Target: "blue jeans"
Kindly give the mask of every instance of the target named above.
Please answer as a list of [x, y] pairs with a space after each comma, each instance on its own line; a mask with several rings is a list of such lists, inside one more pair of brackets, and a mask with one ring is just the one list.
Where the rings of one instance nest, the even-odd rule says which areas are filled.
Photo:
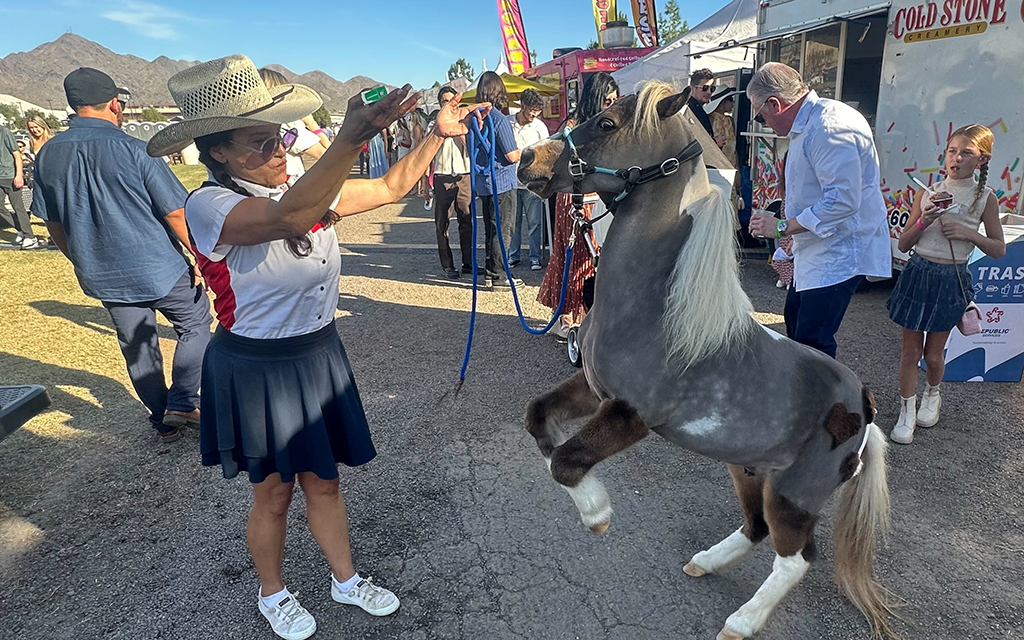
[[519, 259], [522, 240], [523, 221], [525, 217], [529, 246], [529, 256], [531, 261], [540, 262], [541, 256], [542, 223], [543, 211], [543, 202], [538, 196], [526, 189], [518, 189], [516, 220], [508, 254], [509, 259], [514, 261]]
[[[103, 302], [111, 317], [132, 384], [142, 402], [151, 413], [150, 422], [159, 432], [167, 429], [161, 424], [166, 410], [190, 412], [199, 407], [199, 394], [203, 357], [211, 337], [210, 328], [212, 318], [209, 308], [209, 300], [203, 288], [193, 289], [190, 272], [185, 272], [166, 296], [158, 300], [138, 303], [115, 303]], [[159, 344], [156, 312], [160, 312], [172, 325], [177, 338], [172, 365], [170, 390], [166, 385], [162, 355]]]
[[863, 279], [863, 276], [856, 276], [836, 285], [797, 292], [795, 287], [791, 288], [786, 298], [784, 314], [788, 338], [816, 349], [835, 359], [837, 351], [837, 343], [835, 337], [855, 291]]

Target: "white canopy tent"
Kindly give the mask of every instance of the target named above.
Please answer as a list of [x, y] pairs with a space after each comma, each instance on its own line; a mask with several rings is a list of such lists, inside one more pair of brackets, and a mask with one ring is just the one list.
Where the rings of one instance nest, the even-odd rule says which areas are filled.
[[713, 49], [730, 40], [737, 41], [757, 35], [756, 14], [759, 0], [734, 0], [690, 30], [681, 37], [639, 60], [612, 73], [624, 93], [632, 92], [634, 86], [642, 80], [657, 79], [685, 86], [693, 69], [708, 68], [715, 72], [734, 70], [741, 67], [751, 67], [754, 62], [754, 51], [743, 46], [696, 57], [691, 56], [705, 50]]

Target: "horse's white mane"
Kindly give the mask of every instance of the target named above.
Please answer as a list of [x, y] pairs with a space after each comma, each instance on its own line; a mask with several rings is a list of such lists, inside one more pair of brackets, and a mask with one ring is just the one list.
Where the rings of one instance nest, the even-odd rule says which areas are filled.
[[[727, 350], [743, 341], [757, 325], [752, 317], [753, 307], [740, 282], [735, 231], [736, 215], [730, 196], [731, 186], [704, 179], [707, 170], [701, 160], [697, 175], [689, 183], [680, 202], [680, 215], [689, 214], [693, 219], [692, 231], [677, 259], [670, 281], [664, 323], [667, 335], [670, 360], [685, 368], [722, 350]], [[637, 99], [633, 122], [633, 130], [640, 138], [660, 136], [667, 121], [661, 118], [657, 109], [659, 101], [678, 92], [672, 85], [658, 81], [648, 81], [636, 87]]]
[[678, 92], [671, 84], [660, 81], [652, 80], [637, 85], [636, 90], [637, 98], [633, 122], [633, 131], [642, 137], [656, 137], [660, 132], [662, 120], [657, 110], [659, 101]]
[[736, 212], [730, 197], [731, 187], [724, 180], [718, 181], [716, 176], [707, 183], [708, 193], [702, 197], [697, 194], [684, 194], [679, 215], [688, 214], [694, 219], [692, 230], [677, 259], [669, 284], [669, 292], [664, 319], [670, 360], [684, 368], [722, 351], [726, 351], [743, 343], [757, 325], [752, 317], [753, 307], [740, 282], [735, 225]]

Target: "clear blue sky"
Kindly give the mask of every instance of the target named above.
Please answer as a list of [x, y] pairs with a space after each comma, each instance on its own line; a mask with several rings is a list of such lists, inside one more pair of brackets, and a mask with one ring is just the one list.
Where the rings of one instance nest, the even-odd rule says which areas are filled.
[[[135, 55], [150, 60], [162, 54], [175, 59], [206, 60], [234, 53], [248, 54], [258, 66], [277, 62], [298, 73], [320, 69], [340, 80], [363, 74], [396, 86], [408, 82], [420, 88], [442, 79], [452, 61], [464, 56], [479, 73], [484, 58], [493, 69], [502, 51], [495, 0], [382, 0], [333, 2], [298, 0], [158, 0], [108, 0], [99, 3], [80, 0], [12, 0], [0, 13], [5, 22], [0, 47], [0, 56], [31, 49], [70, 30], [116, 52]], [[529, 45], [541, 61], [548, 60], [554, 47], [584, 46], [595, 36], [591, 0], [520, 0]], [[728, 0], [680, 0], [682, 17], [693, 26], [725, 4]], [[629, 0], [620, 0], [620, 11], [631, 13]], [[657, 0], [659, 11], [667, 0]]]

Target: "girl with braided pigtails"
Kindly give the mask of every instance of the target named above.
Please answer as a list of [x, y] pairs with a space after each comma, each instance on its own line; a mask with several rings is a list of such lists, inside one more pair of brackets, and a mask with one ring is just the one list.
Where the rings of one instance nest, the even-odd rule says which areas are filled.
[[[900, 416], [890, 435], [893, 441], [904, 444], [912, 443], [915, 426], [932, 427], [938, 422], [942, 403], [939, 388], [945, 370], [944, 349], [949, 334], [974, 298], [967, 262], [975, 246], [997, 260], [1005, 254], [1005, 244], [998, 214], [998, 201], [991, 188], [986, 186], [994, 140], [992, 132], [982, 125], [974, 124], [957, 129], [949, 139], [945, 152], [945, 178], [932, 187], [931, 195], [923, 190], [917, 192], [906, 227], [899, 239], [899, 250], [913, 253], [887, 302], [890, 318], [903, 328], [899, 382], [902, 401]], [[916, 394], [918, 362], [924, 356], [927, 382], [919, 409]], [[984, 236], [977, 230], [983, 222], [985, 229]]]

